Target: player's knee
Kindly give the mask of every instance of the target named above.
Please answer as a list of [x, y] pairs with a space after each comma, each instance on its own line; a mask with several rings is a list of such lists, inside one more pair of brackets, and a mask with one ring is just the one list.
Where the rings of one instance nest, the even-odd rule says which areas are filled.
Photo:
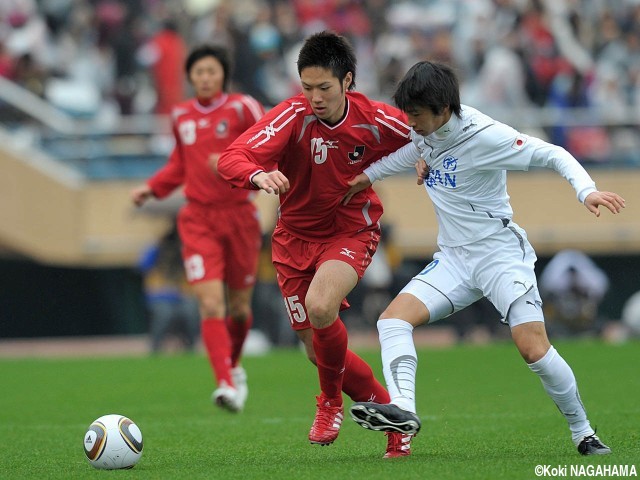
[[430, 317], [430, 313], [428, 309], [412, 295], [402, 295], [397, 298], [388, 305], [380, 315], [378, 319], [380, 321], [391, 319], [401, 319], [409, 323], [415, 327], [429, 321]]
[[228, 313], [230, 317], [233, 321], [239, 322], [243, 322], [247, 320], [251, 313], [251, 307], [248, 303], [244, 302], [231, 302], [229, 305], [229, 309]]
[[394, 317], [392, 312], [388, 309], [390, 308], [385, 308], [379, 316], [378, 319], [378, 321], [386, 320], [388, 319], [395, 318], [397, 317]]
[[383, 310], [378, 319], [379, 321], [384, 320], [400, 318], [404, 318], [406, 313], [402, 307], [403, 306], [398, 306], [396, 301], [393, 301]]
[[335, 319], [337, 315], [337, 309], [330, 305], [325, 301], [323, 301], [314, 297], [307, 296], [305, 300], [305, 304], [308, 316], [311, 323], [314, 327], [322, 328], [331, 324]]
[[540, 322], [529, 322], [517, 326], [512, 329], [512, 337], [523, 359], [529, 364], [534, 363], [541, 359], [546, 354], [550, 347], [550, 344], [544, 328], [544, 324]]
[[219, 298], [216, 296], [203, 296], [199, 297], [199, 303], [200, 311], [202, 318], [223, 318], [226, 316], [225, 305], [221, 298]]
[[529, 364], [534, 363], [542, 358], [547, 352], [550, 346], [546, 331], [542, 309], [542, 305], [535, 291], [531, 290], [512, 303], [508, 315], [508, 321], [511, 328], [512, 337], [523, 359]]
[[538, 361], [544, 357], [548, 351], [548, 347], [537, 346], [532, 348], [525, 351], [521, 350], [520, 352], [522, 357], [527, 364], [532, 364]]

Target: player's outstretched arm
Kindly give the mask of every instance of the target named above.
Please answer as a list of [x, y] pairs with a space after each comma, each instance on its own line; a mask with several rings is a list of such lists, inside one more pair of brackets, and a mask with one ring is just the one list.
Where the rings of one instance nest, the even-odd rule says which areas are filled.
[[153, 193], [150, 186], [147, 184], [142, 184], [133, 188], [130, 194], [130, 197], [132, 201], [137, 207], [141, 207], [148, 199], [152, 197]]
[[277, 170], [269, 172], [261, 172], [255, 175], [251, 178], [251, 182], [266, 193], [278, 195], [287, 192], [290, 188], [289, 181], [286, 176]]
[[596, 191], [591, 193], [585, 198], [584, 205], [590, 212], [594, 213], [596, 217], [600, 216], [599, 206], [604, 206], [610, 210], [614, 214], [620, 213], [623, 208], [625, 208], [625, 200], [617, 194], [612, 192], [604, 192]]

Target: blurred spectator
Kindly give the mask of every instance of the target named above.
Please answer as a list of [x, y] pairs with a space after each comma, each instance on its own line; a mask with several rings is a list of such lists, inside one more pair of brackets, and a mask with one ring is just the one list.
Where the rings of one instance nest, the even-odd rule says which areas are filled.
[[234, 26], [232, 20], [232, 7], [226, 2], [213, 1], [209, 4], [207, 8], [193, 16], [193, 26], [191, 30], [191, 44], [215, 43], [216, 44], [226, 45], [231, 49], [235, 48], [234, 40], [234, 36], [232, 32]]
[[337, 0], [293, 0], [293, 9], [300, 25], [305, 34], [329, 28], [328, 20], [335, 10]]
[[254, 323], [254, 328], [265, 333], [273, 344], [280, 346], [297, 346], [300, 341], [291, 326], [291, 322], [277, 282], [275, 269], [272, 263], [271, 250], [271, 231], [262, 236], [263, 241], [259, 257], [257, 276], [257, 280], [252, 301], [252, 306], [255, 318]]
[[[594, 122], [594, 125], [584, 125], [574, 126], [560, 125], [550, 128], [550, 141], [562, 146], [568, 150], [582, 163], [590, 163], [601, 162], [609, 160], [611, 153], [610, 139], [605, 127]], [[551, 85], [548, 96], [547, 105], [563, 110], [578, 108], [587, 108], [592, 106], [588, 93], [592, 79], [592, 75], [584, 75], [569, 66], [557, 74]]]
[[4, 19], [9, 27], [5, 34], [4, 42], [7, 50], [12, 57], [17, 58], [30, 55], [34, 62], [42, 66], [51, 66], [46, 55], [48, 48], [47, 27], [42, 16], [37, 10], [37, 6], [33, 0], [11, 0], [7, 2], [0, 2], [0, 19]]
[[254, 85], [260, 90], [263, 103], [275, 105], [281, 98], [286, 97], [289, 93], [285, 67], [282, 62], [281, 35], [271, 19], [271, 9], [266, 5], [260, 10], [255, 23], [249, 28], [248, 40], [254, 62], [252, 66], [252, 75], [254, 79]]
[[32, 93], [38, 96], [44, 96], [45, 84], [47, 77], [46, 71], [39, 66], [34, 60], [31, 54], [26, 53], [17, 58], [15, 65], [13, 79], [20, 85]]
[[[332, 10], [328, 18], [328, 27], [332, 30], [343, 35], [351, 36], [353, 41], [369, 36], [371, 32], [371, 25], [362, 1], [344, 0], [334, 0]], [[330, 5], [332, 2], [325, 2]]]
[[624, 326], [625, 325], [631, 335], [636, 337], [640, 337], [640, 290], [628, 298], [623, 307], [621, 319]]
[[606, 274], [585, 254], [576, 250], [563, 250], [555, 255], [543, 270], [539, 282], [540, 293], [544, 302], [549, 331], [556, 335], [595, 332], [598, 327], [598, 308], [609, 287], [609, 280]]
[[113, 96], [118, 105], [121, 114], [126, 115], [135, 113], [134, 102], [135, 97], [139, 90], [137, 79], [138, 65], [132, 52], [135, 52], [140, 44], [142, 35], [139, 18], [129, 11], [125, 17], [121, 25], [116, 29], [115, 33], [110, 42], [113, 51], [114, 65], [114, 77]]
[[160, 240], [157, 245], [153, 245], [144, 251], [139, 263], [139, 268], [144, 276], [144, 285], [150, 325], [151, 349], [152, 353], [158, 353], [166, 348], [169, 337], [177, 336], [185, 349], [193, 352], [199, 335], [200, 321], [197, 301], [189, 290], [185, 275], [180, 251], [181, 245], [175, 222], [173, 226]]
[[290, 8], [289, 2], [285, 0], [276, 0], [274, 7], [274, 23], [280, 33], [282, 41], [283, 51], [295, 45], [302, 37], [299, 24], [294, 10]]
[[169, 114], [173, 106], [185, 99], [185, 87], [182, 67], [186, 57], [186, 43], [178, 32], [176, 23], [170, 20], [166, 20], [161, 28], [138, 52], [138, 59], [143, 65], [151, 68], [157, 98], [155, 108], [155, 114]]
[[[532, 106], [526, 90], [526, 70], [521, 57], [518, 53], [516, 32], [512, 31], [499, 42], [483, 51], [476, 60], [478, 69], [472, 82], [467, 82], [466, 87], [462, 94], [468, 103], [482, 109], [494, 107], [498, 104], [501, 108], [516, 109]], [[476, 42], [482, 42], [478, 38]]]
[[554, 78], [569, 62], [559, 54], [555, 38], [548, 26], [544, 9], [540, 1], [534, 0], [523, 14], [518, 27], [518, 32], [526, 60], [533, 75], [533, 82], [530, 88], [531, 100], [542, 107], [546, 102], [548, 93]]
[[5, 48], [3, 43], [0, 40], [0, 76], [9, 79], [13, 80], [14, 78], [15, 62], [13, 56], [9, 55]]
[[[0, 76], [17, 69], [13, 80], [39, 95], [45, 95], [49, 79], [56, 78], [55, 92], [76, 110], [78, 101], [64, 92], [91, 92], [86, 83], [95, 82], [93, 93], [82, 98], [101, 101], [123, 115], [152, 112], [167, 113], [170, 105], [183, 98], [185, 83], [180, 78], [181, 53], [189, 46], [213, 42], [229, 48], [235, 59], [234, 86], [267, 104], [275, 104], [299, 91], [295, 60], [301, 40], [310, 33], [329, 28], [348, 36], [355, 46], [361, 69], [369, 73], [359, 81], [359, 91], [386, 102], [400, 75], [416, 62], [424, 59], [449, 62], [460, 74], [464, 103], [483, 108], [499, 119], [515, 121], [514, 109], [552, 107], [538, 115], [523, 115], [515, 120], [522, 129], [538, 128], [541, 117], [547, 131], [538, 133], [565, 147], [582, 162], [614, 161], [637, 166], [639, 128], [634, 116], [640, 109], [640, 5], [637, 0], [602, 1], [586, 0], [413, 0], [402, 1], [380, 0], [187, 0], [183, 2], [159, 0], [1, 0], [0, 5]], [[151, 34], [162, 19], [172, 19], [156, 36]], [[574, 115], [574, 107], [590, 108], [588, 117]], [[552, 117], [557, 108], [568, 110]], [[608, 125], [596, 129], [587, 123]]]

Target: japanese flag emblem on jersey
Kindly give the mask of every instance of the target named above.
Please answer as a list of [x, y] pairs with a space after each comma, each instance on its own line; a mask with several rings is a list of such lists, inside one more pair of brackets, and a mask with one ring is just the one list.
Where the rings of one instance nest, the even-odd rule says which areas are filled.
[[525, 135], [519, 134], [514, 141], [511, 146], [512, 149], [519, 151], [521, 151], [524, 147], [528, 139], [529, 138]]

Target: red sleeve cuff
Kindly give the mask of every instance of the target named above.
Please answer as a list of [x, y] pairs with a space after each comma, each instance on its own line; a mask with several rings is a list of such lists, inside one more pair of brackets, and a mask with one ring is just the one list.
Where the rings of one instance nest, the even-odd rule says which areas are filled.
[[257, 174], [262, 173], [265, 171], [263, 170], [257, 170], [249, 176], [249, 180], [250, 184], [257, 188], [259, 188], [253, 183], [253, 179]]

